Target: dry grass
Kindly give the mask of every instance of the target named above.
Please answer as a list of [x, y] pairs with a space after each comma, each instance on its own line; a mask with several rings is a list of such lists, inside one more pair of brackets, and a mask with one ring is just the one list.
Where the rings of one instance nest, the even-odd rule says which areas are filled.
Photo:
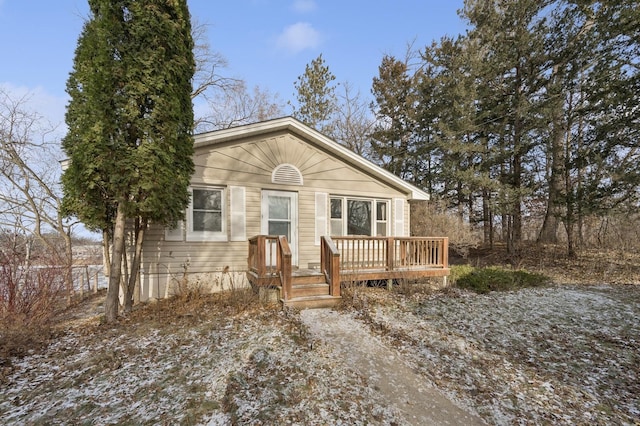
[[[524, 255], [520, 263], [517, 267], [546, 275], [551, 278], [553, 282], [560, 284], [640, 284], [640, 252], [628, 252], [609, 250], [599, 250], [591, 249], [580, 251], [575, 259], [567, 256], [565, 247], [559, 246], [530, 243], [525, 246]], [[466, 259], [458, 257], [450, 259], [452, 264], [469, 264], [473, 266], [496, 266], [511, 267], [507, 260], [506, 245], [496, 244], [493, 249], [481, 248], [471, 250]]]

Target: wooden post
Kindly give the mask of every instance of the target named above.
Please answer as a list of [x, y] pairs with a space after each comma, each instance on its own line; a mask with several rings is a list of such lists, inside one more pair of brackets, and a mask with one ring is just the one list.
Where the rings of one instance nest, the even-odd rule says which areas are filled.
[[394, 237], [387, 237], [387, 254], [386, 252], [387, 260], [386, 259], [387, 266], [387, 270], [389, 271], [393, 271], [394, 269], [395, 244], [395, 240]]
[[266, 240], [265, 236], [259, 235], [257, 241], [257, 245], [255, 253], [256, 259], [255, 259], [258, 275], [259, 277], [263, 277], [266, 273]]
[[341, 292], [340, 269], [340, 253], [333, 241], [330, 237], [323, 237], [321, 239], [321, 270], [325, 277], [325, 279], [329, 285], [329, 294], [332, 296], [340, 296]]
[[290, 300], [292, 288], [292, 254], [285, 236], [278, 236], [278, 242], [277, 249], [282, 291], [282, 296], [285, 301]]
[[341, 295], [340, 269], [340, 255], [336, 252], [331, 254], [330, 283], [330, 295], [337, 297]]
[[444, 237], [443, 239], [442, 246], [442, 264], [444, 268], [448, 268], [448, 237]]
[[87, 288], [87, 292], [90, 293], [91, 289], [90, 288], [90, 277], [88, 265], [85, 265], [85, 275]]
[[83, 299], [84, 297], [84, 287], [85, 275], [81, 272], [80, 271], [79, 278], [80, 283], [79, 288], [80, 298]]

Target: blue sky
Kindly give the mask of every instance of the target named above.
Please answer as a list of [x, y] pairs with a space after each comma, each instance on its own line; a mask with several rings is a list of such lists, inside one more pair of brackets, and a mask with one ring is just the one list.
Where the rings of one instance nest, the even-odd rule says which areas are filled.
[[[230, 1], [188, 0], [192, 18], [208, 26], [208, 36], [212, 49], [226, 57], [229, 67], [220, 72], [226, 76], [240, 78], [246, 81], [249, 88], [257, 85], [279, 95], [282, 101], [293, 99], [294, 82], [304, 71], [305, 65], [321, 54], [338, 82], [348, 81], [364, 95], [369, 95], [372, 80], [384, 54], [390, 54], [403, 59], [408, 44], [414, 41], [415, 48], [420, 48], [445, 35], [453, 36], [464, 31], [464, 24], [455, 11], [462, 7], [462, 0], [238, 0]], [[33, 108], [55, 121], [62, 121], [66, 102], [65, 83], [72, 64], [74, 51], [88, 8], [86, 0], [0, 0], [0, 41], [2, 64], [0, 68], [0, 85], [20, 94], [30, 93]]]

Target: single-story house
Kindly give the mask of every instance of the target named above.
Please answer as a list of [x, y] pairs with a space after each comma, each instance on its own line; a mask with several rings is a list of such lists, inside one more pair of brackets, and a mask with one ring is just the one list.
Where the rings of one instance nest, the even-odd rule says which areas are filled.
[[[258, 252], [262, 267], [280, 264], [275, 258], [279, 240], [265, 236], [285, 236], [288, 247], [281, 253], [286, 253], [292, 270], [319, 270], [322, 259], [321, 246], [326, 237], [343, 238], [341, 246], [329, 238], [334, 247], [346, 257], [348, 248], [361, 243], [348, 238], [367, 238], [375, 240], [367, 250], [382, 250], [389, 238], [409, 237], [410, 201], [429, 199], [427, 194], [290, 116], [197, 135], [194, 139], [194, 155], [195, 171], [190, 185], [191, 201], [184, 220], [171, 230], [152, 225], [145, 238], [140, 281], [140, 301], [165, 297], [175, 292], [176, 286], [186, 273], [190, 282], [208, 286], [211, 291], [236, 286], [246, 286], [251, 280], [250, 270]], [[440, 246], [437, 263], [439, 277], [448, 273], [445, 251]], [[251, 245], [268, 244], [251, 255]], [[364, 260], [362, 252], [355, 263], [352, 257], [351, 265]], [[388, 265], [374, 265], [388, 269]]]

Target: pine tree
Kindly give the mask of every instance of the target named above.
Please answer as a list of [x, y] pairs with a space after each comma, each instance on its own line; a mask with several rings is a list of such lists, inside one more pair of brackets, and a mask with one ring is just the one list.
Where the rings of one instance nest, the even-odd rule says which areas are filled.
[[195, 69], [189, 12], [186, 1], [144, 0], [89, 0], [91, 15], [79, 38], [72, 71], [67, 83], [67, 91], [71, 97], [66, 116], [69, 132], [62, 142], [71, 164], [62, 177], [66, 211], [77, 216], [91, 228], [101, 230], [111, 237], [113, 252], [105, 314], [107, 322], [115, 321], [118, 313], [118, 296], [124, 248], [125, 224], [129, 218], [136, 222], [136, 254], [132, 262], [127, 294], [129, 301], [140, 265], [140, 250], [148, 222], [152, 221], [166, 225], [182, 219], [189, 201], [188, 184], [194, 169], [193, 160], [191, 81]]
[[374, 111], [376, 124], [371, 135], [371, 147], [373, 155], [379, 164], [392, 173], [418, 186], [424, 186], [425, 176], [425, 168], [428, 162], [425, 152], [425, 145], [421, 143], [416, 106], [418, 99], [416, 82], [421, 78], [419, 73], [411, 73], [407, 61], [401, 61], [392, 56], [384, 56], [381, 63], [378, 76], [373, 78], [372, 92], [376, 101], [371, 105]]
[[336, 78], [332, 73], [320, 54], [317, 58], [311, 61], [311, 63], [306, 65], [304, 74], [300, 75], [294, 84], [298, 106], [295, 108], [292, 115], [307, 125], [331, 137], [334, 137], [334, 115], [337, 109], [337, 98], [335, 92], [335, 86], [333, 82]]
[[528, 161], [540, 148], [540, 105], [537, 94], [541, 91], [544, 60], [544, 33], [540, 31], [544, 18], [545, 9], [549, 2], [534, 0], [524, 0], [516, 2], [508, 0], [494, 0], [488, 1], [466, 0], [462, 14], [474, 28], [468, 32], [469, 38], [484, 49], [483, 66], [477, 71], [481, 84], [492, 89], [486, 91], [485, 106], [496, 119], [480, 129], [497, 145], [502, 154], [500, 183], [502, 187], [498, 203], [503, 213], [503, 227], [511, 260], [516, 264], [521, 254], [523, 237], [523, 205], [525, 198], [532, 193], [534, 180]]

